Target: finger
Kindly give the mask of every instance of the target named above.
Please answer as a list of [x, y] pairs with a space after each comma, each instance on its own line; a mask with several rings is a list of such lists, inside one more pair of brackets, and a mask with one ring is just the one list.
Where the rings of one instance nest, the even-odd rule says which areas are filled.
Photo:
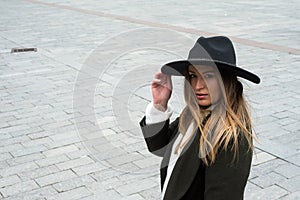
[[159, 79], [161, 78], [162, 74], [161, 72], [157, 72], [157, 74], [156, 72], [154, 78]]
[[153, 79], [152, 82], [152, 84], [161, 84], [162, 83], [161, 79]]
[[170, 88], [172, 87], [171, 76], [166, 74], [160, 73], [162, 72], [158, 72], [155, 74], [155, 78], [153, 79], [153, 83], [159, 84], [162, 85], [166, 85]]
[[171, 75], [164, 74], [163, 76], [165, 77], [163, 79], [165, 80], [163, 80], [167, 88], [172, 89], [172, 84]]

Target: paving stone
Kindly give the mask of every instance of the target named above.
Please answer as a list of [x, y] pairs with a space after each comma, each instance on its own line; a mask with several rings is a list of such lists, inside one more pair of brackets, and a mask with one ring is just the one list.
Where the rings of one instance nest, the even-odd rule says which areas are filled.
[[244, 195], [245, 199], [252, 199], [250, 198], [254, 199], [256, 193], [260, 191], [262, 188], [254, 184], [250, 181], [248, 181], [246, 185]]
[[18, 173], [18, 175], [22, 180], [23, 181], [31, 180], [34, 179], [48, 175], [59, 172], [59, 170], [56, 166], [52, 165], [50, 166], [42, 167], [32, 170]]
[[136, 165], [141, 168], [145, 168], [151, 166], [149, 167], [153, 167], [157, 166], [156, 167], [160, 164], [161, 158], [155, 157], [148, 157], [150, 158], [145, 158], [140, 160], [134, 161], [132, 162]]
[[126, 196], [140, 192], [144, 190], [145, 190], [149, 189], [157, 185], [157, 183], [153, 181], [149, 181], [146, 179], [142, 179], [144, 180], [137, 181], [139, 182], [135, 181], [119, 187], [115, 189], [121, 194], [121, 195]]
[[7, 123], [11, 126], [21, 125], [26, 124], [24, 125], [29, 124], [31, 127], [34, 123], [35, 124], [40, 121], [44, 121], [41, 116], [35, 115], [37, 116], [34, 116], [26, 118], [22, 118], [15, 120], [11, 120]]
[[4, 128], [10, 126], [7, 122], [1, 122], [0, 124], [0, 128]]
[[33, 140], [42, 138], [47, 137], [52, 134], [50, 132], [50, 131], [41, 130], [41, 131], [32, 132], [27, 134], [28, 137]]
[[95, 182], [95, 180], [89, 176], [87, 175], [83, 176], [77, 177], [71, 179], [54, 184], [53, 186], [58, 192], [62, 192], [72, 190], [79, 187], [91, 184]]
[[255, 192], [256, 193], [249, 193], [249, 195], [244, 197], [246, 200], [257, 199], [257, 200], [270, 199], [277, 199], [286, 195], [288, 192], [280, 187], [279, 187], [276, 185], [272, 185], [272, 186], [265, 188]]
[[251, 179], [250, 181], [256, 185], [262, 188], [266, 188], [280, 182], [283, 182], [287, 179], [281, 175], [274, 172], [270, 172], [270, 173]]
[[45, 156], [43, 154], [39, 153], [32, 153], [34, 154], [29, 154], [24, 156], [16, 157], [5, 161], [11, 166], [18, 165], [20, 164], [29, 162], [44, 158]]
[[61, 121], [48, 124], [42, 125], [41, 128], [45, 130], [53, 129], [58, 128], [64, 126], [72, 125], [72, 122], [71, 122], [67, 120], [63, 121]]
[[[108, 159], [112, 159], [116, 157], [116, 161], [115, 162], [117, 162], [118, 158], [124, 154], [124, 151], [122, 149], [115, 147], [111, 144], [104, 144], [106, 145], [101, 145], [101, 147], [95, 149], [93, 153], [92, 153], [94, 158], [95, 158], [99, 161], [107, 160]], [[89, 144], [87, 144], [87, 147], [89, 147]], [[114, 161], [114, 160], [112, 161], [113, 163]]]
[[291, 123], [289, 124], [284, 126], [284, 130], [285, 129], [289, 131], [295, 132], [299, 132], [300, 128], [299, 126], [299, 122], [295, 121], [297, 122]]
[[92, 194], [89, 190], [84, 187], [80, 187], [78, 188], [64, 192], [58, 194], [47, 198], [47, 199], [51, 200], [50, 199], [54, 200], [58, 199], [69, 200], [67, 199], [73, 200], [78, 199], [82, 199], [84, 197], [90, 196]]
[[116, 166], [106, 165], [112, 167], [113, 170], [114, 168], [114, 170], [126, 173], [139, 173], [140, 171], [140, 173], [144, 170], [142, 169], [141, 169], [132, 163], [127, 163], [122, 165]]
[[279, 199], [283, 200], [298, 200], [300, 196], [300, 191], [298, 191], [293, 193], [292, 193], [285, 196]]
[[277, 185], [281, 186], [282, 187], [291, 192], [294, 192], [299, 191], [300, 185], [300, 176], [297, 176], [290, 178], [283, 181], [277, 183]]
[[80, 150], [74, 152], [70, 152], [66, 153], [67, 157], [71, 159], [74, 159], [79, 158], [85, 156], [92, 156], [90, 157], [94, 156], [90, 154], [92, 153], [88, 151], [89, 150], [84, 147], [78, 147], [80, 146], [77, 144], [81, 144], [80, 143], [76, 143], [76, 145], [79, 149], [80, 148]]
[[98, 182], [97, 182], [87, 185], [87, 187], [93, 194], [93, 198], [97, 198], [105, 200], [116, 199], [122, 199], [122, 196], [114, 189], [105, 190], [102, 183]]
[[9, 166], [6, 161], [0, 161], [0, 169], [4, 169], [8, 167], [9, 167]]
[[281, 144], [279, 141], [276, 141], [262, 137], [260, 137], [260, 142], [258, 143], [254, 142], [255, 146], [265, 152], [272, 152], [272, 155], [274, 155], [277, 157], [285, 159], [286, 158], [292, 156], [296, 154], [295, 150], [291, 147], [286, 145]]
[[106, 181], [101, 182], [103, 186], [104, 189], [106, 190], [110, 190], [116, 188], [114, 187], [118, 187], [122, 185], [123, 184], [119, 184], [124, 180], [122, 180], [116, 177], [113, 177], [113, 178], [105, 180]]
[[72, 171], [68, 170], [64, 171], [62, 171], [48, 175], [35, 179], [38, 184], [42, 187], [47, 186], [45, 185], [50, 185], [55, 183], [63, 181], [76, 177], [76, 176]]
[[30, 154], [34, 154], [45, 151], [46, 150], [48, 149], [43, 145], [37, 145], [39, 146], [34, 146], [28, 147], [21, 149], [15, 150], [17, 151], [12, 151], [11, 154], [15, 157], [25, 156]]
[[90, 157], [87, 156], [85, 156], [80, 158], [72, 160], [71, 160], [64, 162], [56, 164], [56, 165], [60, 170], [64, 170], [74, 168], [79, 166], [86, 165], [94, 163], [94, 159], [93, 161]]
[[4, 168], [0, 169], [0, 174], [2, 177], [6, 177], [14, 174], [18, 174], [23, 172], [28, 171], [35, 169], [39, 168], [38, 167], [35, 163], [31, 162], [27, 162], [29, 163], [26, 163], [14, 166]]
[[44, 131], [41, 127], [35, 126], [36, 127], [31, 127], [28, 129], [15, 131], [11, 133], [10, 133], [13, 137], [17, 137], [23, 135], [31, 134], [32, 133]]
[[253, 156], [252, 164], [255, 166], [256, 165], [258, 165], [265, 162], [275, 159], [276, 157], [273, 156], [265, 152], [260, 152]]
[[143, 152], [147, 147], [146, 148], [146, 144], [144, 140], [143, 141], [139, 141], [139, 142], [128, 145], [127, 146], [125, 142], [124, 146], [121, 146], [122, 149], [125, 149], [123, 150], [129, 153], [132, 153], [137, 151], [141, 153], [143, 156], [148, 157], [144, 155], [149, 154], [149, 151], [146, 152], [148, 153]]
[[94, 162], [96, 163], [91, 163], [89, 164], [76, 167], [73, 167], [72, 169], [76, 174], [80, 176], [96, 172], [106, 169], [106, 166], [102, 164], [99, 162]]
[[0, 180], [0, 188], [16, 184], [17, 183], [21, 182], [20, 178], [16, 175], [13, 175], [8, 177], [2, 178]]
[[12, 158], [11, 154], [9, 153], [3, 153], [1, 154], [0, 155], [0, 161], [2, 161]]
[[128, 196], [122, 199], [127, 200], [146, 200], [139, 194], [134, 194], [129, 196]]
[[[7, 133], [3, 133], [0, 135], [1, 143], [2, 145], [2, 142], [8, 140], [6, 139], [12, 138], [11, 134]], [[4, 139], [5, 139], [5, 140], [4, 141]]]
[[47, 145], [47, 149], [48, 148], [50, 149], [59, 147], [63, 146], [70, 145], [81, 142], [82, 141], [81, 138], [80, 138], [76, 136], [74, 137], [64, 138], [66, 139], [62, 140], [54, 142], [47, 143], [46, 147]]
[[297, 149], [298, 141], [299, 140], [300, 140], [299, 136], [297, 135], [291, 134], [293, 135], [289, 134], [285, 134], [277, 137], [272, 138], [272, 140], [280, 140], [281, 142], [281, 144], [292, 146], [295, 146], [294, 149]]
[[286, 160], [294, 164], [295, 165], [300, 166], [300, 153], [296, 153], [298, 154], [295, 154], [286, 158]]
[[143, 159], [144, 157], [138, 153], [131, 153], [133, 154], [128, 154], [122, 155], [118, 157], [110, 158], [112, 159], [107, 159], [107, 162], [111, 163], [113, 166], [117, 166], [121, 165], [137, 160]]
[[288, 117], [281, 119], [279, 122], [280, 124], [284, 126], [297, 123], [297, 120], [293, 119], [289, 117]]
[[61, 154], [61, 155], [49, 157], [42, 159], [36, 160], [35, 162], [41, 167], [43, 167], [59, 163], [64, 162], [69, 160], [69, 159], [65, 154]]
[[79, 149], [74, 145], [72, 144], [73, 145], [64, 146], [48, 150], [43, 152], [44, 155], [48, 157], [61, 155], [65, 153], [76, 151]]
[[295, 165], [290, 165], [292, 164], [288, 163], [284, 165], [274, 169], [274, 171], [281, 175], [286, 177], [287, 178], [293, 178], [291, 177], [299, 176], [300, 174], [300, 167]]
[[53, 142], [60, 142], [61, 140], [65, 140], [69, 139], [73, 137], [78, 137], [78, 136], [77, 132], [73, 131], [68, 132], [60, 133], [59, 133], [51, 135], [50, 137]]
[[19, 200], [27, 200], [38, 199], [42, 199], [53, 196], [57, 194], [58, 194], [56, 190], [52, 187], [51, 186], [47, 186], [45, 187], [44, 187], [36, 189], [26, 192], [24, 192], [18, 195], [14, 196], [12, 196], [11, 199]]
[[8, 145], [0, 147], [0, 153], [6, 153], [12, 151], [16, 151], [21, 149], [24, 148], [21, 144], [12, 144]]
[[253, 166], [251, 168], [249, 179], [253, 178], [257, 176], [261, 176], [265, 174], [269, 173], [275, 169], [288, 163], [280, 159], [274, 159], [269, 161], [268, 161], [259, 165]]
[[24, 125], [11, 126], [3, 128], [2, 127], [2, 131], [6, 133], [10, 133], [14, 132], [19, 131], [30, 129], [30, 126], [26, 125], [22, 124]]
[[3, 146], [9, 145], [11, 144], [15, 144], [23, 142], [30, 140], [30, 138], [28, 136], [24, 135], [19, 136], [15, 137], [13, 137], [10, 135], [11, 137], [7, 139], [4, 140], [4, 137], [2, 141], [1, 139], [0, 145]]
[[149, 189], [139, 192], [139, 193], [144, 199], [151, 200], [161, 199], [161, 195], [160, 186], [158, 183], [158, 185]]
[[46, 137], [42, 138], [40, 138], [32, 140], [23, 141], [22, 144], [23, 146], [28, 147], [42, 145], [46, 146], [45, 145], [45, 144], [50, 143], [52, 140], [50, 138]]
[[2, 193], [4, 197], [16, 195], [16, 194], [21, 193], [35, 189], [39, 188], [39, 186], [32, 180], [28, 181], [27, 181], [15, 184], [16, 185], [7, 186], [3, 188], [0, 188], [0, 192]]

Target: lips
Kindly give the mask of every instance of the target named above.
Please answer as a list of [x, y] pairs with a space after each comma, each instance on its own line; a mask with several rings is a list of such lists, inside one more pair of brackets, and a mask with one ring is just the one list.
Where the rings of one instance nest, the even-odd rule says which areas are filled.
[[197, 93], [196, 96], [197, 98], [201, 100], [202, 99], [203, 99], [207, 98], [208, 94], [201, 93]]

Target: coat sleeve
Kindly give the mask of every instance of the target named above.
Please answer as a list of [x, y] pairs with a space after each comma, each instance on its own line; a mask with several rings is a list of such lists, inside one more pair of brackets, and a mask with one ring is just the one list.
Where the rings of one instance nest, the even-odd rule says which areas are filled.
[[230, 146], [227, 151], [223, 150], [218, 153], [215, 163], [207, 167], [205, 171], [205, 187], [204, 200], [242, 200], [243, 198], [244, 190], [246, 185], [250, 170], [252, 158], [252, 151], [249, 146], [245, 138], [243, 139], [239, 139], [240, 143], [239, 144], [238, 153], [235, 160], [233, 160], [234, 152], [230, 150]]
[[165, 121], [153, 124], [152, 124], [147, 125], [145, 117], [143, 117], [143, 118], [140, 122], [140, 126], [145, 140], [149, 151], [155, 155], [163, 157], [165, 152], [166, 147], [171, 140], [177, 132], [178, 128], [178, 126], [179, 118], [178, 118], [173, 122], [170, 125], [169, 119]]

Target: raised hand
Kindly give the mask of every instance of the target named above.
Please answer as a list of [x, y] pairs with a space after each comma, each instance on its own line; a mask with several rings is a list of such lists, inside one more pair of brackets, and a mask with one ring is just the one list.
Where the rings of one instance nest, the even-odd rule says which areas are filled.
[[160, 72], [156, 73], [154, 78], [152, 82], [152, 89], [153, 103], [155, 108], [161, 110], [161, 111], [165, 111], [167, 109], [167, 105], [172, 93], [172, 85], [171, 76], [169, 75], [164, 74]]

